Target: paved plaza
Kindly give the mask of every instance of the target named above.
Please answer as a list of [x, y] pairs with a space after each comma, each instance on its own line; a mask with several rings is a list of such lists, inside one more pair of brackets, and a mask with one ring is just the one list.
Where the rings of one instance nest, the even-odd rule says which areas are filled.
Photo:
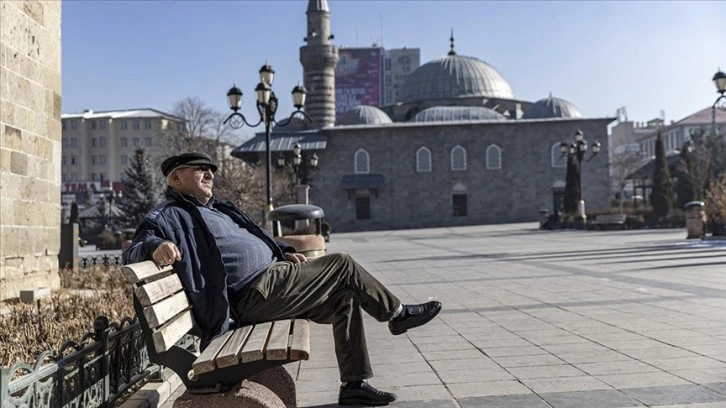
[[[433, 298], [442, 301], [445, 309], [431, 324], [397, 337], [389, 335], [387, 326], [368, 318], [366, 327], [375, 376], [370, 383], [399, 395], [396, 407], [580, 408], [631, 407], [663, 407], [726, 408], [726, 241], [685, 240], [686, 230], [588, 231], [539, 231], [530, 223], [520, 224], [341, 234], [333, 234], [328, 252], [348, 252], [399, 295], [404, 302], [420, 302]], [[330, 327], [314, 325], [312, 335], [312, 360], [301, 363], [296, 379], [300, 407], [336, 407], [338, 380]]]

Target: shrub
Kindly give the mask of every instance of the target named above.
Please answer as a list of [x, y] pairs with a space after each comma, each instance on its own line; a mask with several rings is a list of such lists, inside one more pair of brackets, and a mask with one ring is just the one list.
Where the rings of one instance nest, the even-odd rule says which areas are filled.
[[69, 269], [60, 270], [61, 289], [54, 292], [49, 298], [40, 300], [35, 304], [7, 304], [10, 313], [0, 315], [0, 345], [0, 366], [9, 366], [17, 362], [24, 362], [34, 365], [36, 359], [41, 352], [47, 350], [58, 351], [63, 342], [70, 340], [78, 342], [86, 332], [92, 332], [95, 318], [100, 315], [106, 315], [111, 322], [120, 322], [123, 317], [134, 317], [131, 290], [119, 267], [107, 267], [95, 266], [75, 272]]

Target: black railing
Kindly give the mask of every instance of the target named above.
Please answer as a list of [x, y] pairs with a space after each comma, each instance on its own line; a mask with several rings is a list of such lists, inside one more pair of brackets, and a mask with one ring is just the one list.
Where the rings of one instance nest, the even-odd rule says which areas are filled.
[[79, 258], [79, 268], [85, 268], [93, 266], [119, 266], [123, 265], [122, 259], [121, 255], [98, 255], [94, 256], [83, 257]]
[[85, 334], [80, 342], [66, 341], [57, 353], [45, 351], [38, 357], [34, 366], [24, 363], [17, 363], [10, 367], [0, 369], [0, 407], [5, 408], [17, 407], [50, 408], [82, 407], [86, 408], [111, 407], [132, 387], [153, 373], [159, 371], [159, 367], [150, 363], [138, 321], [126, 317], [119, 323], [110, 324], [106, 316], [98, 316], [94, 323], [94, 332]]

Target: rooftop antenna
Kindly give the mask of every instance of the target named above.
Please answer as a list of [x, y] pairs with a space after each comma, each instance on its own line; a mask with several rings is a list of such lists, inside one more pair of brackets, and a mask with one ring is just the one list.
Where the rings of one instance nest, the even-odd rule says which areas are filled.
[[450, 50], [448, 53], [449, 56], [453, 56], [457, 55], [457, 54], [454, 49], [454, 38], [453, 27], [451, 28], [450, 45]]
[[381, 14], [379, 15], [380, 27], [380, 38], [379, 40], [380, 46], [382, 49], [384, 44], [383, 41], [383, 15]]

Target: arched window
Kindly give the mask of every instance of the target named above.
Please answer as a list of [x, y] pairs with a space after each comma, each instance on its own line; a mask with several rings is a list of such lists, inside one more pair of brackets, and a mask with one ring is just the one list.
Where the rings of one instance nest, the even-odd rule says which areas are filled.
[[362, 149], [358, 149], [354, 155], [354, 174], [366, 174], [370, 173], [369, 154], [366, 150]]
[[501, 169], [502, 167], [501, 152], [501, 148], [494, 144], [491, 145], [486, 148], [486, 169]]
[[563, 155], [560, 149], [560, 142], [551, 145], [551, 166], [554, 168], [563, 168], [567, 166], [566, 155]]
[[466, 160], [466, 151], [463, 147], [456, 145], [451, 151], [451, 171], [463, 171], [467, 169]]
[[420, 147], [416, 153], [416, 172], [432, 172], [432, 158], [430, 149], [426, 147]]

